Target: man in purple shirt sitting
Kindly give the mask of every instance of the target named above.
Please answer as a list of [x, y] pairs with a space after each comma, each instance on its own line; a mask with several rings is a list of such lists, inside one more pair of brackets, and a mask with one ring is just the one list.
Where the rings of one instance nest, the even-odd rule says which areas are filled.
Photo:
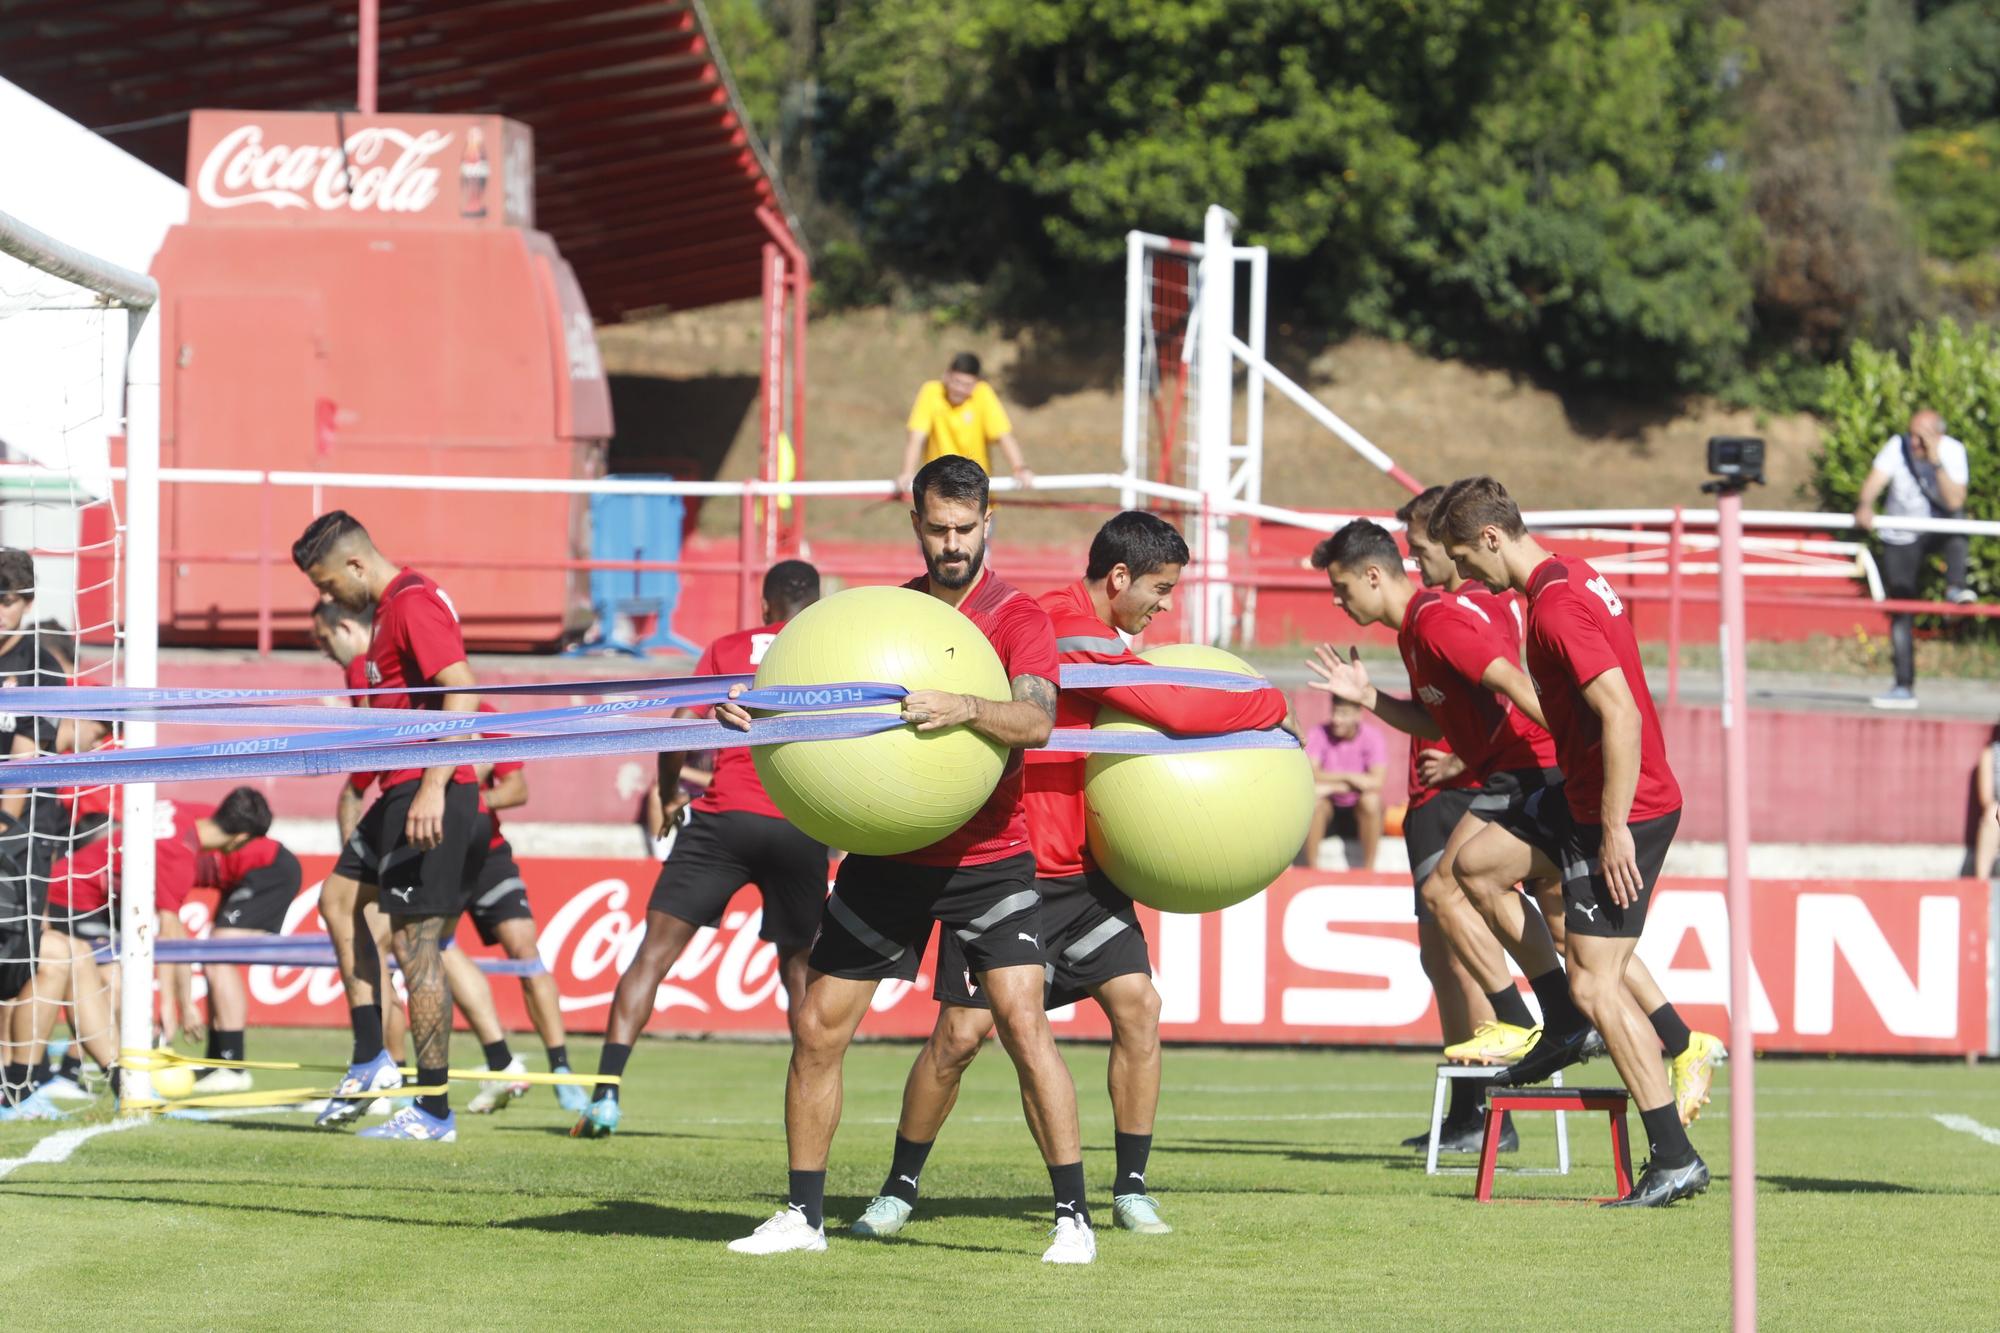
[[1361, 708], [1350, 702], [1334, 701], [1329, 721], [1306, 732], [1305, 749], [1314, 770], [1317, 799], [1311, 827], [1298, 863], [1309, 868], [1316, 866], [1319, 846], [1327, 836], [1358, 839], [1361, 850], [1360, 863], [1349, 868], [1372, 870], [1383, 829], [1382, 785], [1387, 765], [1387, 746], [1380, 730], [1363, 724]]

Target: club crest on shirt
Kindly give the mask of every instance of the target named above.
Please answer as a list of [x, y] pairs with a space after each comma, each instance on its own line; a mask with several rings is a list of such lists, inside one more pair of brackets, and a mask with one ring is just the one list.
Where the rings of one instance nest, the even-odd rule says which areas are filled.
[[365, 676], [367, 683], [370, 687], [378, 687], [382, 685], [383, 679], [379, 666], [370, 658], [365, 664]]

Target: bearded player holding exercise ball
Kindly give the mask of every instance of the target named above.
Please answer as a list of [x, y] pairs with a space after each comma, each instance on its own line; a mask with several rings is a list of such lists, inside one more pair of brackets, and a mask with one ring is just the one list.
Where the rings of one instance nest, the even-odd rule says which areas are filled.
[[[989, 640], [1011, 683], [1011, 701], [925, 690], [906, 695], [901, 714], [922, 733], [963, 725], [1014, 752], [986, 804], [958, 830], [928, 847], [897, 856], [848, 855], [842, 863], [813, 949], [786, 1087], [786, 1128], [791, 1171], [788, 1203], [751, 1235], [730, 1243], [733, 1252], [758, 1255], [825, 1249], [823, 1205], [829, 1147], [840, 1116], [844, 1054], [882, 979], [913, 980], [934, 922], [958, 933], [977, 983], [991, 1000], [997, 1032], [1018, 1070], [1027, 1117], [1049, 1170], [1057, 1222], [1045, 1262], [1088, 1264], [1096, 1255], [1086, 1202], [1074, 1085], [1056, 1050], [1043, 1008], [1044, 954], [1018, 751], [1045, 744], [1056, 714], [1058, 659], [1049, 613], [984, 567], [989, 495], [987, 474], [968, 458], [945, 455], [926, 465], [913, 479], [912, 525], [928, 572], [906, 585], [958, 609]], [[752, 718], [738, 704], [725, 703], [714, 714], [721, 723], [749, 732]]]

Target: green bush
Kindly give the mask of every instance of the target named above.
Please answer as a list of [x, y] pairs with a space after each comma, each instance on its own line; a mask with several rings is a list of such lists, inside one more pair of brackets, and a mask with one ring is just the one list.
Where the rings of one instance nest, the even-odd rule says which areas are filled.
[[2000, 249], [2000, 122], [1989, 121], [1971, 128], [1919, 130], [1907, 136], [1898, 148], [1894, 172], [1895, 190], [1915, 222], [1926, 254], [1958, 262]]
[[[2000, 330], [1985, 325], [1964, 329], [1950, 319], [1914, 333], [1907, 358], [1864, 342], [1855, 343], [1845, 361], [1829, 369], [1821, 411], [1825, 426], [1822, 450], [1815, 461], [1815, 484], [1822, 506], [1834, 512], [1851, 511], [1873, 459], [1886, 439], [1905, 430], [1910, 417], [1918, 408], [1931, 407], [1943, 415], [1948, 433], [1966, 444], [1970, 474], [1966, 510], [1968, 518], [2000, 518], [2000, 382]], [[1986, 597], [2000, 593], [2000, 539], [1976, 538], [1972, 541], [1969, 583]], [[1934, 572], [1939, 588], [1943, 575]]]

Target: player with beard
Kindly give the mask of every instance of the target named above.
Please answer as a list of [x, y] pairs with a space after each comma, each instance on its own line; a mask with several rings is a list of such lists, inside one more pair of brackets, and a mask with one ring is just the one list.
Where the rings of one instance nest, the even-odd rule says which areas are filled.
[[[1161, 1078], [1160, 1001], [1151, 977], [1147, 945], [1131, 901], [1096, 865], [1086, 844], [1084, 791], [1085, 755], [1035, 750], [1026, 754], [1025, 801], [1042, 905], [1042, 941], [1053, 965], [1044, 990], [1048, 1009], [1094, 997], [1112, 1028], [1107, 1081], [1113, 1108], [1115, 1160], [1113, 1215], [1116, 1226], [1144, 1234], [1168, 1233], [1146, 1179]], [[1156, 515], [1131, 510], [1109, 520], [1093, 539], [1084, 578], [1041, 599], [1053, 622], [1063, 664], [1145, 665], [1119, 634], [1141, 634], [1156, 614], [1166, 610], [1190, 554], [1181, 533]], [[853, 1227], [857, 1234], [882, 1238], [899, 1232], [911, 1217], [927, 1155], [957, 1096], [961, 1079], [994, 1023], [955, 932], [940, 933], [935, 996], [941, 1003], [938, 1021], [908, 1076], [890, 1170], [882, 1190]], [[1176, 734], [1201, 735], [1276, 726], [1287, 716], [1286, 700], [1275, 688], [1238, 693], [1181, 687], [1064, 688], [1058, 699], [1058, 728], [1089, 728], [1106, 705]]]
[[[1057, 712], [1058, 653], [1047, 611], [984, 566], [990, 507], [987, 475], [971, 459], [949, 454], [931, 461], [913, 478], [911, 522], [927, 571], [906, 585], [959, 610], [990, 640], [1012, 685], [1009, 702], [932, 690], [913, 691], [902, 700], [902, 718], [924, 733], [965, 725], [1012, 751], [997, 787], [984, 806], [953, 834], [915, 852], [887, 857], [850, 854], [842, 862], [812, 951], [786, 1088], [786, 1129], [791, 1171], [789, 1202], [751, 1235], [729, 1243], [734, 1252], [752, 1254], [825, 1250], [823, 1204], [829, 1148], [840, 1116], [844, 1056], [881, 980], [913, 980], [934, 924], [959, 934], [974, 981], [988, 997], [1001, 1042], [1016, 1065], [1027, 1119], [1050, 1173], [1056, 1224], [1045, 1262], [1089, 1264], [1097, 1249], [1087, 1210], [1074, 1085], [1059, 1055], [1043, 1009], [1044, 964], [1035, 865], [1024, 809], [1021, 751], [1045, 744]], [[738, 704], [717, 707], [717, 720], [755, 735], [751, 718]]]
[[[443, 944], [455, 928], [480, 822], [477, 777], [469, 765], [444, 764], [381, 774], [381, 793], [364, 814], [323, 887], [323, 906], [351, 903], [346, 949], [335, 939], [355, 1033], [352, 1064], [318, 1123], [332, 1126], [352, 1120], [364, 1109], [359, 1095], [400, 1086], [401, 1074], [384, 1049], [380, 994], [382, 971], [365, 911], [379, 900], [390, 921], [392, 945], [405, 979], [418, 1085], [417, 1100], [363, 1136], [408, 1141], [453, 1141], [457, 1130], [447, 1091], [451, 998], [442, 965]], [[478, 702], [455, 608], [437, 583], [386, 558], [354, 517], [338, 510], [315, 518], [293, 546], [293, 561], [325, 599], [355, 611], [374, 607], [374, 626], [363, 669], [369, 686], [392, 691], [368, 698], [369, 707], [471, 713]], [[444, 686], [443, 692], [403, 693], [395, 687]]]

